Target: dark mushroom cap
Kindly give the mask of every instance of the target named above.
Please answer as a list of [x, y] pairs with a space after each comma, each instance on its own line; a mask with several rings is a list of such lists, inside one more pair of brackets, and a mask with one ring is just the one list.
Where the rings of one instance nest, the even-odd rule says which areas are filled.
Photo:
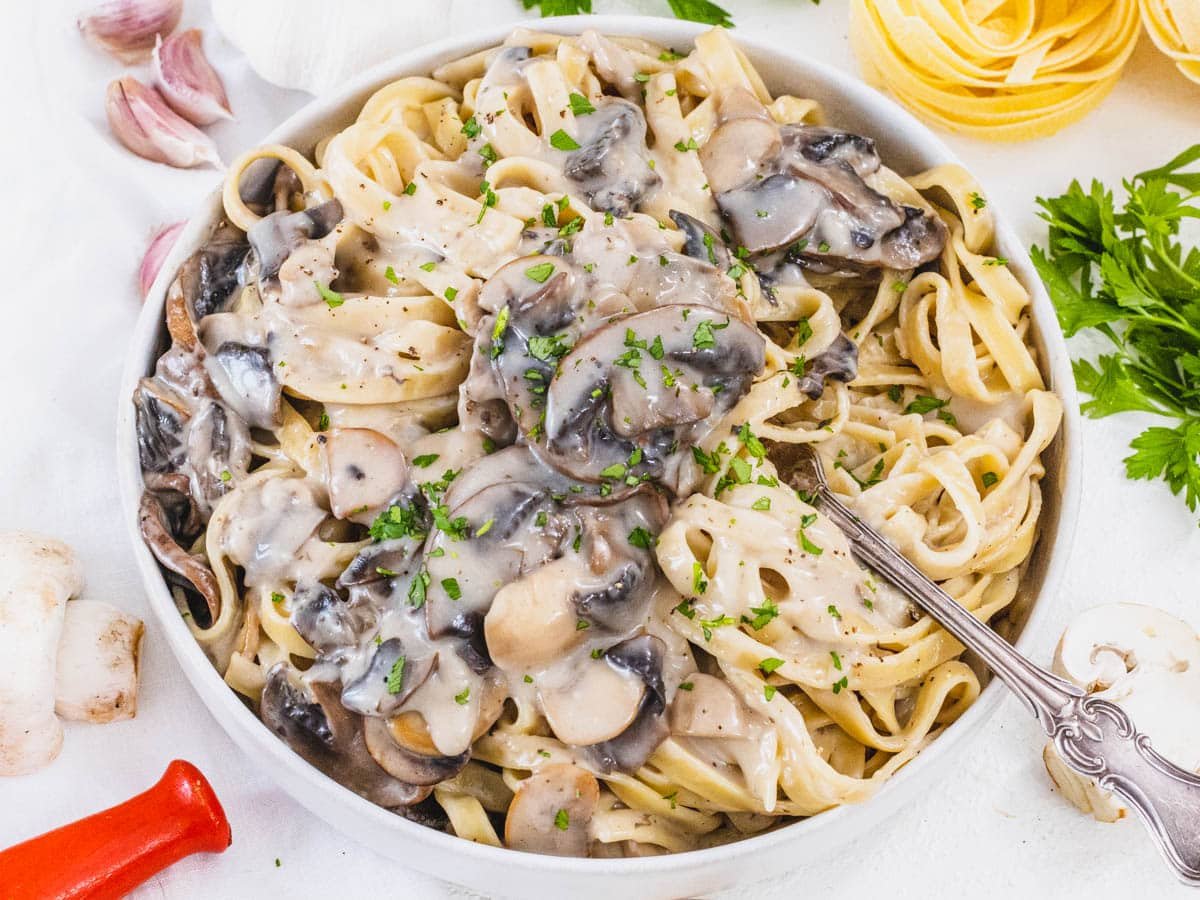
[[310, 681], [302, 678], [288, 662], [275, 664], [268, 673], [260, 704], [260, 715], [265, 724], [288, 744], [295, 752], [320, 771], [372, 802], [389, 808], [409, 806], [429, 796], [428, 788], [401, 781], [380, 767], [368, 750], [361, 718], [343, 707], [339, 700], [341, 687], [335, 682]]
[[669, 731], [665, 718], [666, 698], [662, 672], [665, 646], [659, 637], [644, 634], [625, 641], [609, 649], [605, 655], [605, 661], [611, 666], [641, 680], [646, 687], [636, 716], [628, 728], [615, 738], [588, 747], [587, 751], [597, 766], [606, 772], [615, 771], [632, 772], [640, 768], [668, 735]]
[[162, 499], [154, 492], [147, 490], [142, 493], [138, 515], [139, 529], [143, 539], [161, 565], [183, 580], [182, 587], [203, 599], [204, 607], [202, 611], [189, 603], [195, 621], [199, 627], [208, 627], [219, 618], [221, 607], [220, 593], [214, 574], [202, 559], [189, 553], [180, 546], [173, 534]]
[[619, 98], [607, 98], [596, 103], [596, 112], [578, 119], [580, 148], [567, 155], [563, 170], [565, 177], [578, 184], [592, 208], [623, 217], [633, 212], [646, 194], [661, 184], [661, 177], [650, 167], [646, 136], [647, 125], [640, 106]]
[[204, 245], [185, 262], [180, 271], [184, 302], [197, 322], [214, 313], [223, 311], [236, 290], [241, 284], [241, 268], [249, 250], [249, 245], [242, 232], [224, 219], [215, 229]]
[[278, 211], [265, 216], [253, 225], [247, 235], [249, 244], [253, 252], [253, 266], [259, 279], [264, 280], [276, 277], [281, 267], [291, 253], [309, 239], [319, 239], [328, 235], [343, 217], [343, 210], [340, 201], [333, 199], [297, 212]]

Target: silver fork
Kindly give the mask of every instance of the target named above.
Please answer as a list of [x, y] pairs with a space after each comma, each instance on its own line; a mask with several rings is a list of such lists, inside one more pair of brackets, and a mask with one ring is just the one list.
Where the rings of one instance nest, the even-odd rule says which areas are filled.
[[787, 448], [793, 486], [815, 497], [818, 508], [846, 534], [857, 557], [904, 593], [966, 647], [972, 650], [1031, 709], [1068, 767], [1121, 797], [1139, 814], [1166, 861], [1184, 883], [1200, 887], [1200, 779], [1165, 759], [1152, 749], [1148, 736], [1137, 731], [1129, 716], [1116, 704], [1090, 695], [1030, 661], [934, 583], [870, 527], [859, 520], [829, 489], [819, 457], [807, 444]]

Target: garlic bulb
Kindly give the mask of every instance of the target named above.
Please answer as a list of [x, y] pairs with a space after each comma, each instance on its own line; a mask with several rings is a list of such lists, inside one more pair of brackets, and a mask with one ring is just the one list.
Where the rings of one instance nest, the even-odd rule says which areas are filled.
[[209, 137], [172, 111], [155, 89], [146, 86], [130, 75], [110, 82], [106, 97], [106, 112], [112, 133], [123, 145], [138, 155], [150, 160], [182, 168], [209, 164], [220, 167], [216, 146]]
[[153, 51], [153, 65], [158, 89], [170, 107], [195, 125], [208, 125], [220, 119], [232, 119], [232, 114], [222, 80], [205, 56], [202, 46], [202, 32], [198, 29], [189, 29], [163, 41], [160, 37]]
[[147, 296], [162, 265], [186, 224], [185, 220], [159, 227], [153, 234], [146, 250], [138, 272], [139, 286], [143, 299]]
[[158, 37], [168, 35], [179, 23], [182, 11], [182, 0], [109, 0], [77, 20], [78, 28], [90, 42], [126, 63], [140, 62], [148, 58]]

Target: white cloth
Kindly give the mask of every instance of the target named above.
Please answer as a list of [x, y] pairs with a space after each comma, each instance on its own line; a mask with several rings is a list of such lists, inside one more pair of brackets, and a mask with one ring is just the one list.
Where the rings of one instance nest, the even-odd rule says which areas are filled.
[[[455, 890], [362, 849], [293, 802], [228, 739], [179, 672], [142, 595], [120, 514], [113, 471], [118, 379], [129, 333], [139, 308], [135, 274], [147, 237], [157, 224], [184, 218], [220, 178], [214, 170], [178, 171], [134, 158], [110, 139], [103, 117], [103, 88], [123, 67], [83, 44], [74, 29], [74, 3], [4, 3], [0, 39], [6, 74], [0, 81], [5, 127], [0, 143], [5, 202], [0, 224], [3, 270], [0, 336], [0, 528], [40, 529], [70, 542], [86, 564], [86, 596], [114, 603], [147, 619], [140, 707], [136, 720], [107, 726], [67, 725], [64, 751], [55, 763], [33, 776], [0, 780], [0, 848], [128, 798], [154, 782], [172, 757], [191, 759], [210, 777], [232, 822], [234, 845], [221, 857], [192, 857], [153, 879], [136, 896], [180, 898], [450, 897]], [[1040, 760], [1040, 736], [1032, 718], [1011, 699], [945, 771], [942, 785], [887, 825], [791, 879], [745, 887], [728, 895], [780, 900], [797, 896], [914, 896], [951, 885], [963, 896], [1112, 896], [1133, 893], [1166, 897], [1179, 889], [1135, 824], [1101, 826], [1081, 816], [1052, 791]], [[1083, 516], [1064, 593], [1056, 598], [1038, 644], [1044, 661], [1072, 612], [1102, 601], [1154, 602], [1200, 625], [1195, 583], [1200, 536], [1194, 517], [1161, 485], [1125, 481], [1119, 460], [1143, 419], [1129, 416], [1085, 424]], [[1032, 198], [1060, 192], [1072, 178], [1098, 176], [1115, 186], [1123, 176], [1161, 163], [1194, 140], [1199, 93], [1144, 40], [1115, 94], [1086, 121], [1051, 139], [1014, 146], [949, 139], [1026, 241], [1045, 241]], [[844, 3], [773, 0], [725, 0], [741, 30], [853, 71]], [[237, 120], [211, 129], [226, 159], [256, 140], [306, 99], [265, 85], [213, 29], [206, 3], [189, 0], [185, 24], [205, 27], [207, 48], [226, 81]], [[489, 15], [520, 14], [519, 0], [479, 0]], [[666, 11], [666, 0], [642, 0], [640, 9]], [[464, 8], [466, 3], [420, 0], [424, 5]], [[392, 0], [398, 17], [415, 4]], [[596, 0], [597, 13], [624, 8]]]

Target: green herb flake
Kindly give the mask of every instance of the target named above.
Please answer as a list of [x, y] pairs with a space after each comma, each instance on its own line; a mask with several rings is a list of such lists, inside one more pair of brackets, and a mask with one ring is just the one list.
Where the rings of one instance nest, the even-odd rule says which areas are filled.
[[783, 659], [772, 657], [761, 660], [758, 667], [765, 674], [769, 675], [784, 664]]
[[332, 290], [327, 286], [314, 279], [313, 283], [322, 299], [326, 302], [327, 306], [331, 309], [337, 308], [344, 304], [345, 300], [342, 294]]
[[551, 135], [550, 140], [551, 146], [560, 151], [568, 152], [580, 149], [579, 143], [562, 129], [558, 129]]
[[402, 655], [397, 658], [391, 667], [386, 680], [386, 688], [389, 694], [393, 695], [398, 694], [402, 691], [404, 670], [406, 662], [406, 657]]
[[469, 702], [470, 692], [470, 687], [468, 686], [454, 696], [456, 704], [464, 706]]
[[443, 589], [451, 600], [459, 600], [462, 596], [462, 591], [456, 578], [443, 578], [440, 583]]
[[554, 826], [561, 831], [567, 831], [569, 827], [569, 815], [567, 809], [559, 809], [556, 813], [554, 819]]
[[591, 102], [583, 95], [573, 91], [569, 96], [569, 104], [571, 112], [576, 116], [590, 115], [596, 111]]

